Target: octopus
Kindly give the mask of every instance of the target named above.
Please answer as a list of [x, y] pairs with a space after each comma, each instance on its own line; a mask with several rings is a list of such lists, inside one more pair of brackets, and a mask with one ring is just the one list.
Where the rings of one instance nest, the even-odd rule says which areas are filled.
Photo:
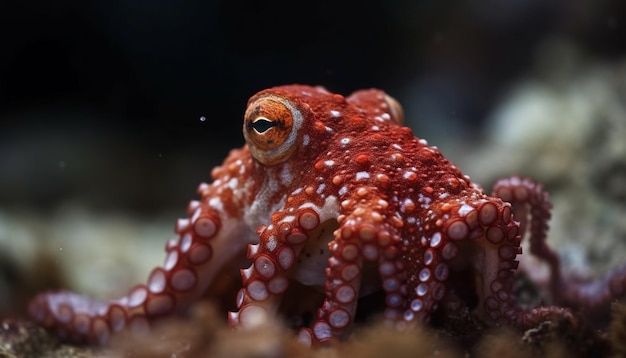
[[287, 288], [295, 284], [322, 292], [323, 298], [317, 303], [311, 320], [298, 329], [298, 340], [312, 346], [348, 337], [353, 329], [359, 298], [381, 291], [380, 312], [386, 323], [396, 327], [427, 323], [450, 296], [464, 287], [472, 290], [471, 315], [492, 326], [505, 325], [524, 330], [551, 319], [577, 320], [569, 307], [543, 305], [524, 310], [518, 302], [513, 288], [523, 238], [528, 240], [530, 252], [552, 268], [548, 288], [554, 302], [589, 307], [605, 306], [612, 298], [625, 295], [626, 269], [619, 270], [594, 283], [565, 280], [560, 273], [559, 259], [546, 242], [551, 205], [542, 184], [516, 176], [497, 181], [490, 196], [426, 140], [415, 137], [410, 128], [403, 126], [403, 110], [397, 101], [379, 89], [358, 90], [346, 98], [320, 87], [289, 85], [263, 90], [249, 99], [243, 122], [244, 146], [231, 151], [223, 163], [211, 171], [212, 182], [198, 185], [199, 200], [189, 202], [186, 218], [177, 219], [174, 238], [166, 242], [164, 265], [154, 268], [144, 284], [137, 285], [121, 298], [100, 301], [67, 291], [41, 293], [29, 304], [30, 317], [68, 341], [103, 343], [122, 330], [143, 331], [156, 319], [183, 311], [210, 291], [225, 268], [246, 259], [250, 267], [240, 266], [241, 285], [235, 300], [237, 307], [226, 316], [232, 327], [253, 327], [281, 313], [281, 303], [307, 301]]

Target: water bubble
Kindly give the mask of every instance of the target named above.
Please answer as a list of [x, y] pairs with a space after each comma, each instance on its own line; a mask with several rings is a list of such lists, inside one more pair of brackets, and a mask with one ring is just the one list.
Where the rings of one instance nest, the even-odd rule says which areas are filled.
[[201, 123], [202, 122], [206, 121], [206, 117], [205, 116], [201, 116], [200, 119]]

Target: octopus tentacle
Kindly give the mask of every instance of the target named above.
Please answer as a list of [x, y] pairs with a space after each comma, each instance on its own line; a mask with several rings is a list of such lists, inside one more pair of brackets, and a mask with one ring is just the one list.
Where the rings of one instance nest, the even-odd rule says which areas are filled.
[[[521, 253], [520, 242], [525, 235], [529, 235], [530, 250], [533, 254], [546, 261], [550, 267], [553, 273], [550, 286], [555, 296], [561, 284], [559, 261], [558, 257], [546, 243], [548, 224], [551, 207], [547, 193], [543, 190], [543, 186], [527, 178], [523, 179], [517, 176], [498, 180], [494, 185], [492, 195], [501, 199], [510, 205], [511, 209], [504, 215], [511, 218], [504, 220], [504, 224], [509, 227], [515, 227], [517, 247], [517, 253], [509, 255], [514, 256]], [[514, 270], [506, 272], [505, 287], [496, 281], [490, 284], [495, 295], [491, 295], [485, 302], [485, 308], [496, 322], [509, 324], [520, 329], [526, 329], [548, 320], [566, 320], [573, 323], [575, 320], [569, 309], [553, 306], [540, 306], [528, 311], [523, 311], [509, 294], [512, 290], [513, 276]], [[518, 261], [513, 261], [515, 270], [518, 265]], [[503, 286], [504, 290], [497, 290]], [[515, 222], [513, 218], [520, 221]], [[503, 302], [502, 298], [507, 298]]]
[[176, 225], [177, 240], [169, 241], [166, 245], [166, 256], [164, 266], [153, 269], [149, 276], [146, 284], [136, 286], [130, 290], [128, 294], [117, 300], [105, 301], [94, 300], [67, 292], [47, 293], [38, 296], [30, 305], [31, 315], [47, 326], [55, 326], [66, 338], [77, 341], [85, 340], [104, 344], [110, 334], [117, 332], [126, 327], [145, 327], [148, 319], [169, 314], [185, 304], [191, 299], [202, 294], [212, 277], [212, 268], [210, 264], [214, 249], [211, 241], [220, 230], [220, 219], [214, 209], [197, 201], [192, 201], [189, 206], [190, 218], [179, 219]]
[[400, 318], [403, 322], [427, 322], [430, 318], [431, 313], [436, 309], [440, 301], [444, 298], [446, 291], [445, 287], [442, 282], [444, 281], [449, 271], [446, 261], [452, 259], [456, 254], [456, 248], [453, 243], [446, 244], [446, 251], [439, 250], [431, 248], [426, 249], [422, 258], [423, 265], [421, 269], [414, 273], [410, 274], [407, 284], [407, 295], [405, 309]]
[[[626, 265], [619, 268], [599, 279], [582, 281], [575, 278], [564, 280], [558, 256], [547, 244], [546, 240], [551, 207], [548, 194], [540, 183], [536, 183], [529, 178], [520, 179], [517, 175], [509, 178], [501, 179], [494, 186], [493, 195], [512, 203], [515, 211], [515, 216], [520, 220], [522, 230], [528, 231], [529, 240], [531, 253], [539, 257], [547, 262], [551, 271], [549, 289], [555, 303], [572, 307], [580, 306], [590, 309], [607, 309], [611, 300], [625, 295], [626, 279]], [[530, 225], [527, 224], [530, 218]]]
[[533, 181], [529, 178], [522, 179], [518, 175], [498, 180], [494, 185], [492, 195], [512, 204], [515, 219], [519, 220], [522, 238], [527, 236], [530, 244], [530, 252], [545, 261], [549, 265], [551, 272], [549, 289], [552, 296], [557, 302], [562, 300], [562, 278], [560, 268], [560, 261], [557, 255], [547, 244], [547, 238], [548, 222], [551, 217], [551, 206], [548, 193], [544, 190], [542, 185]]
[[595, 314], [598, 317], [606, 317], [610, 310], [611, 302], [626, 297], [626, 266], [621, 266], [599, 278], [592, 278], [582, 279], [578, 277], [568, 277], [567, 283], [562, 283], [560, 296], [556, 296], [561, 300], [555, 302], [556, 304], [575, 309], [584, 309], [586, 316], [593, 317]]
[[153, 269], [149, 275], [146, 283], [135, 286], [124, 296], [117, 299], [104, 301], [81, 296], [70, 292], [47, 292], [36, 296], [29, 305], [29, 314], [45, 327], [53, 328], [62, 339], [79, 342], [105, 343], [111, 334], [127, 329], [134, 331], [145, 331], [153, 319], [185, 309], [194, 300], [203, 295], [221, 268], [225, 266], [244, 250], [247, 244], [255, 239], [254, 233], [244, 226], [228, 212], [229, 208], [236, 206], [243, 207], [242, 201], [246, 198], [243, 194], [233, 193], [227, 196], [217, 194], [227, 189], [220, 184], [245, 173], [246, 166], [231, 166], [232, 162], [237, 160], [235, 151], [222, 167], [216, 168], [213, 173], [215, 181], [211, 184], [201, 183], [197, 190], [203, 199], [191, 201], [187, 208], [188, 217], [179, 219], [175, 226], [176, 238], [168, 241], [165, 245], [166, 256], [163, 265]]
[[515, 300], [509, 293], [513, 284], [513, 271], [519, 267], [515, 257], [521, 253], [519, 232], [517, 223], [512, 220], [512, 212], [509, 204], [493, 200], [485, 200], [485, 196], [476, 196], [470, 200], [443, 202], [434, 211], [439, 213], [434, 219], [434, 223], [422, 238], [422, 246], [426, 248], [421, 262], [413, 265], [409, 280], [410, 290], [414, 295], [411, 302], [411, 308], [421, 320], [428, 320], [430, 315], [435, 309], [446, 293], [446, 283], [451, 272], [473, 272], [475, 289], [478, 296], [477, 311], [490, 320], [499, 321], [509, 321], [513, 318], [511, 312], [517, 312]]
[[[304, 343], [316, 345], [332, 338], [344, 338], [350, 333], [352, 324], [354, 320], [362, 279], [363, 265], [365, 261], [380, 262], [379, 270], [387, 297], [387, 301], [394, 301], [391, 295], [397, 295], [402, 283], [397, 277], [394, 262], [400, 257], [396, 246], [400, 240], [395, 230], [379, 220], [381, 217], [373, 205], [351, 206], [356, 200], [348, 200], [343, 206], [352, 213], [339, 218], [339, 227], [334, 233], [334, 240], [328, 244], [332, 256], [328, 260], [328, 266], [325, 270], [326, 276], [325, 292], [326, 298], [318, 312], [311, 328], [303, 328], [299, 334], [299, 340]], [[358, 191], [362, 200], [381, 202], [371, 190], [365, 190]], [[395, 306], [401, 304], [402, 300], [396, 300]], [[393, 270], [388, 266], [394, 266]]]
[[395, 323], [402, 322], [403, 318], [403, 313], [407, 308], [407, 303], [409, 298], [406, 280], [406, 273], [405, 266], [402, 261], [395, 258], [391, 258], [381, 257], [379, 264], [378, 271], [383, 283], [383, 289], [385, 292], [385, 304], [384, 319], [389, 323]]
[[[288, 288], [289, 272], [297, 263], [298, 256], [309, 239], [308, 235], [318, 229], [321, 223], [319, 213], [310, 207], [301, 209], [294, 215], [288, 215], [284, 212], [276, 212], [273, 216], [273, 224], [266, 226], [262, 225], [257, 231], [260, 236], [260, 241], [258, 245], [250, 245], [248, 251], [248, 258], [253, 259], [250, 267], [241, 270], [243, 288], [238, 292], [237, 305], [238, 312], [229, 312], [229, 323], [233, 326], [253, 327], [265, 321], [268, 314], [275, 313], [278, 308], [280, 297]], [[305, 279], [320, 280], [314, 277]]]
[[343, 245], [333, 241], [331, 248], [332, 256], [329, 260], [329, 267], [325, 269], [328, 279], [325, 285], [326, 298], [318, 312], [312, 327], [301, 329], [298, 337], [301, 342], [311, 345], [315, 345], [326, 341], [334, 337], [345, 337], [349, 330], [354, 318], [361, 279], [362, 264], [363, 260], [359, 254], [360, 248], [358, 242]]

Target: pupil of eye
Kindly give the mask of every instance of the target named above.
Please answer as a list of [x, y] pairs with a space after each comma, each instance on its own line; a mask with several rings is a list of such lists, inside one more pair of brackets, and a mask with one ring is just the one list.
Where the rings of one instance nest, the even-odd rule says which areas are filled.
[[250, 122], [250, 126], [258, 132], [263, 133], [270, 129], [270, 128], [274, 127], [278, 125], [276, 122], [267, 120], [268, 119], [260, 119], [251, 123]]

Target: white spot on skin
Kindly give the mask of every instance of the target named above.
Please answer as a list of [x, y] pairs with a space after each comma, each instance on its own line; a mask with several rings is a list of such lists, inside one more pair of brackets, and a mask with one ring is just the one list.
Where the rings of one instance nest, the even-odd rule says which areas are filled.
[[[391, 118], [391, 116], [387, 113], [383, 113], [381, 116], [382, 118], [386, 120], [390, 120]], [[386, 105], [386, 103], [383, 103], [383, 105]]]
[[277, 244], [276, 237], [273, 235], [271, 235], [268, 239], [266, 246], [267, 249], [271, 251], [274, 251], [276, 248]]
[[315, 210], [317, 212], [319, 211], [319, 207], [314, 204], [315, 203], [310, 202], [306, 202], [304, 203], [298, 207], [298, 211], [299, 210], [306, 208], [311, 208]]
[[333, 131], [333, 129], [327, 126], [326, 125], [325, 129], [327, 132], [332, 133]]
[[424, 139], [419, 139], [419, 141], [418, 142], [422, 145], [427, 146], [428, 144], [428, 142]]
[[326, 160], [325, 162], [324, 160], [324, 165], [328, 167], [330, 167], [334, 166], [335, 162], [332, 160]]
[[340, 141], [341, 146], [344, 147], [348, 144], [350, 143], [350, 138], [345, 137], [347, 138], [342, 138]]
[[411, 171], [406, 171], [405, 173], [404, 171], [403, 177], [404, 179], [408, 179], [416, 176], [416, 173]]
[[340, 117], [341, 115], [341, 113], [340, 112], [335, 110], [331, 110], [330, 112], [331, 116], [335, 117], [336, 118]]
[[296, 195], [302, 192], [303, 190], [303, 188], [299, 187], [301, 188], [298, 188], [291, 193], [291, 195]]
[[432, 200], [428, 197], [427, 197], [420, 193], [419, 196], [418, 203], [419, 201], [422, 205], [420, 206], [425, 209], [428, 209], [431, 201]]
[[281, 222], [290, 223], [294, 221], [295, 221], [296, 217], [291, 215], [287, 216], [285, 216], [281, 221]]
[[338, 192], [339, 195], [344, 195], [348, 190], [349, 189], [345, 186], [344, 186], [340, 188]]
[[373, 131], [378, 131], [381, 129], [377, 126], [372, 126], [371, 129]]
[[370, 174], [369, 173], [364, 171], [361, 171], [356, 173], [356, 178], [357, 180], [368, 179], [370, 178]]
[[465, 216], [474, 210], [475, 210], [474, 207], [471, 206], [465, 203], [463, 203], [463, 205], [459, 208], [458, 212], [460, 216], [464, 217]]
[[316, 192], [319, 195], [321, 195], [323, 192], [326, 186], [326, 185], [322, 183], [323, 184], [320, 184]]
[[303, 146], [307, 146], [309, 144], [310, 140], [310, 136], [305, 134], [303, 137]]
[[224, 207], [222, 202], [220, 198], [218, 197], [214, 197], [209, 200], [209, 206], [210, 206], [220, 212], [224, 211]]
[[330, 218], [335, 218], [339, 212], [339, 206], [337, 202], [337, 198], [331, 195], [326, 198], [323, 207], [319, 210], [320, 220], [322, 223]]
[[234, 190], [234, 189], [238, 188], [239, 184], [238, 180], [237, 178], [233, 178], [229, 180], [227, 184], [228, 187]]

